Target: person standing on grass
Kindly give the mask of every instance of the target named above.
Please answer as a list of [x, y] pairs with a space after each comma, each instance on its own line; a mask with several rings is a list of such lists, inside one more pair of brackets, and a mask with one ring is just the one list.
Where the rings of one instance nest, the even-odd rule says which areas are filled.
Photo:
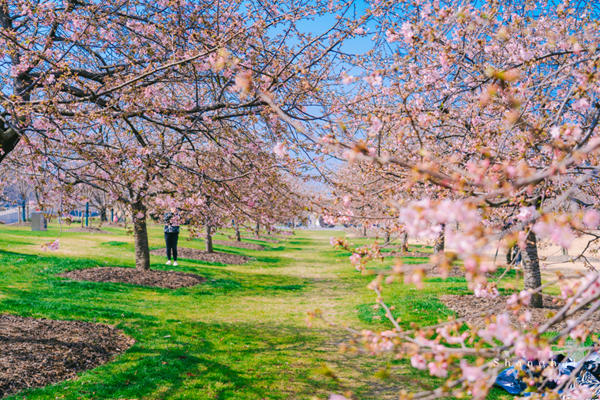
[[177, 245], [180, 228], [179, 227], [179, 222], [180, 216], [176, 208], [171, 208], [170, 212], [166, 213], [164, 217], [164, 233], [166, 245], [167, 256], [168, 260], [166, 265], [171, 265], [171, 254], [173, 257], [173, 266], [177, 266]]

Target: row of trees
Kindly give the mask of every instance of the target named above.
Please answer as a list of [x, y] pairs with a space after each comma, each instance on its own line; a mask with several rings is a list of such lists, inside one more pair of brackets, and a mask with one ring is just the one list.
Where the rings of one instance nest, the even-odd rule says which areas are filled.
[[[542, 307], [542, 287], [537, 246], [541, 236], [568, 250], [577, 236], [587, 236], [590, 244], [597, 243], [600, 214], [594, 207], [598, 197], [600, 63], [597, 4], [590, 2], [439, 2], [403, 1], [372, 3], [369, 23], [356, 28], [357, 34], [369, 36], [377, 45], [366, 57], [348, 57], [346, 61], [353, 66], [340, 76], [349, 91], [335, 93], [345, 118], [320, 137], [322, 150], [348, 162], [341, 174], [333, 170], [327, 180], [334, 183], [338, 202], [325, 208], [331, 219], [384, 226], [389, 230], [436, 242], [438, 252], [432, 259], [443, 275], [459, 260], [476, 295], [497, 298], [500, 280], [489, 282], [486, 274], [496, 269], [489, 259], [498, 246], [517, 247], [522, 255], [526, 290], [511, 297], [507, 303], [515, 313], [525, 306]], [[418, 269], [411, 273], [398, 266], [391, 271], [379, 271], [370, 286], [385, 311], [392, 329], [382, 332], [350, 331], [363, 342], [365, 353], [393, 353], [410, 359], [413, 367], [427, 370], [434, 376], [449, 378], [441, 387], [411, 395], [413, 399], [468, 395], [484, 399], [503, 365], [493, 364], [494, 357], [549, 362], [551, 347], [569, 337], [582, 345], [591, 330], [582, 323], [598, 316], [598, 275], [594, 272], [579, 280], [558, 279], [566, 305], [543, 325], [523, 333], [509, 324], [507, 314], [494, 315], [490, 310], [480, 310], [490, 316], [486, 329], [461, 329], [463, 320], [444, 322], [432, 327], [402, 328], [382, 296], [386, 285], [399, 282], [420, 283], [425, 271]], [[573, 384], [578, 370], [555, 385], [543, 385], [555, 378], [546, 374], [526, 381], [532, 391], [555, 396], [560, 389], [573, 398], [587, 399], [592, 395]], [[355, 248], [339, 237], [332, 244], [353, 251], [352, 263], [366, 274], [372, 274], [364, 265], [380, 256], [378, 246]], [[589, 306], [584, 316], [570, 321], [567, 328], [548, 336], [553, 326]], [[464, 361], [467, 354], [479, 358], [474, 366]], [[585, 259], [585, 255], [570, 253], [574, 259]]]
[[[526, 273], [526, 290], [510, 300], [513, 308], [541, 303], [541, 283], [537, 250], [538, 236], [546, 236], [566, 248], [576, 235], [587, 234], [593, 241], [600, 216], [594, 209], [583, 212], [563, 207], [578, 190], [594, 199], [597, 195], [598, 100], [598, 11], [595, 3], [475, 2], [372, 1], [360, 16], [351, 2], [279, 2], [273, 4], [251, 1], [208, 2], [177, 0], [145, 1], [109, 0], [98, 3], [7, 0], [0, 2], [2, 90], [0, 101], [0, 169], [12, 168], [42, 180], [47, 194], [65, 210], [82, 196], [78, 186], [94, 190], [126, 208], [133, 218], [137, 268], [149, 268], [146, 219], [175, 206], [184, 210], [193, 227], [204, 226], [208, 243], [214, 228], [236, 222], [236, 226], [252, 221], [268, 228], [300, 211], [308, 202], [297, 187], [306, 175], [331, 185], [339, 200], [322, 205], [338, 221], [386, 226], [390, 235], [407, 234], [443, 243], [454, 252], [440, 250], [433, 260], [446, 273], [455, 261], [462, 260], [468, 278], [480, 296], [497, 296], [496, 282], [487, 282], [486, 273], [493, 269], [485, 255], [499, 240], [522, 249]], [[450, 378], [443, 387], [418, 394], [412, 398], [432, 398], [469, 392], [479, 399], [485, 396], [499, 368], [486, 361], [505, 351], [538, 359], [566, 335], [583, 341], [587, 334], [580, 318], [555, 337], [543, 335], [555, 324], [589, 305], [588, 317], [599, 308], [596, 275], [562, 284], [567, 306], [536, 331], [521, 333], [506, 325], [506, 316], [492, 317], [487, 329], [468, 333], [477, 343], [488, 342], [489, 347], [471, 347], [455, 322], [403, 331], [381, 296], [385, 283], [397, 282], [403, 270], [382, 271], [371, 285], [394, 327], [388, 331], [362, 333], [366, 349], [372, 353], [393, 352], [437, 376]], [[373, 49], [361, 56], [345, 53], [344, 40], [364, 36], [372, 39]], [[378, 255], [378, 247], [355, 250], [352, 260], [359, 270]], [[303, 32], [302, 23], [328, 14], [332, 23], [320, 32]], [[458, 361], [466, 355], [482, 357], [476, 365]], [[406, 280], [418, 283], [424, 271], [417, 271]], [[351, 249], [347, 242], [340, 239], [333, 243]]]
[[265, 4], [261, 2], [205, 2], [177, 0], [143, 1], [66, 2], [13, 0], [0, 2], [0, 49], [2, 96], [0, 100], [0, 166], [43, 179], [53, 202], [68, 210], [81, 200], [101, 198], [100, 203], [121, 204], [133, 218], [137, 268], [146, 269], [150, 266], [146, 222], [149, 215], [160, 215], [170, 207], [180, 207], [193, 226], [204, 225], [206, 233], [233, 220], [246, 225], [248, 220], [270, 229], [278, 221], [291, 219], [307, 205], [298, 187], [302, 181], [297, 173], [304, 167], [280, 143], [287, 137], [291, 143], [298, 140], [286, 124], [279, 121], [260, 95], [267, 93], [296, 121], [307, 122], [320, 119], [307, 109], [327, 100], [323, 94], [335, 64], [334, 53], [348, 34], [349, 19], [339, 18], [317, 35], [299, 30], [298, 23], [319, 15], [348, 12], [348, 5], [323, 2]]

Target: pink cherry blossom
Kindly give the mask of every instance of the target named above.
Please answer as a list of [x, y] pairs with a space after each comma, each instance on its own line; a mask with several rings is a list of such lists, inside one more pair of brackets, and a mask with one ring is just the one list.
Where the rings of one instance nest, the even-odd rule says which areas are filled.
[[410, 44], [413, 42], [413, 38], [415, 34], [411, 24], [408, 22], [404, 22], [401, 27], [401, 32], [404, 37], [404, 39], [405, 43]]
[[372, 86], [376, 87], [377, 86], [381, 86], [383, 81], [381, 75], [378, 73], [373, 73], [363, 78], [365, 82]]
[[476, 297], [484, 298], [488, 298], [492, 299], [498, 297], [499, 295], [498, 289], [494, 286], [489, 287], [491, 286], [486, 285], [486, 286], [478, 284], [474, 289], [474, 293]]
[[535, 207], [531, 206], [527, 207], [521, 207], [520, 210], [519, 214], [517, 214], [517, 218], [521, 221], [528, 221], [534, 217], [537, 213]]
[[469, 366], [469, 365], [465, 359], [461, 359], [460, 363], [460, 367], [462, 371], [462, 377], [469, 382], [474, 382], [485, 379], [485, 375], [481, 368], [477, 367], [473, 367]]
[[286, 148], [284, 143], [280, 142], [279, 142], [274, 146], [273, 150], [278, 157], [285, 157], [287, 153]]
[[373, 117], [371, 120], [371, 125], [368, 131], [369, 135], [374, 135], [378, 133], [381, 129], [383, 125], [382, 124], [381, 120], [377, 117]]
[[496, 316], [496, 322], [491, 323], [484, 329], [479, 330], [478, 335], [483, 339], [488, 342], [492, 342], [492, 339], [495, 338], [500, 341], [506, 346], [511, 345], [519, 335], [519, 333], [511, 328], [510, 323], [510, 319], [507, 313], [503, 313]]
[[592, 229], [596, 229], [600, 223], [600, 212], [597, 211], [593, 209], [589, 209], [591, 210], [586, 211], [582, 219], [582, 221], [588, 228]]
[[430, 3], [426, 3], [422, 6], [421, 13], [421, 17], [423, 18], [427, 18], [432, 12], [432, 6]]
[[444, 357], [439, 354], [435, 356], [435, 362], [429, 362], [427, 366], [431, 375], [434, 376], [444, 378], [448, 376], [448, 364]]
[[427, 363], [423, 355], [419, 354], [415, 354], [410, 358], [411, 364], [415, 368], [423, 370], [427, 368]]
[[58, 251], [60, 246], [59, 239], [54, 240], [54, 241], [46, 243], [43, 245], [42, 246], [43, 251], [48, 251], [46, 250], [54, 251]]
[[572, 108], [576, 111], [580, 112], [584, 112], [588, 110], [590, 106], [590, 105], [589, 101], [585, 98], [582, 98], [574, 103], [573, 102]]
[[357, 79], [353, 76], [347, 74], [346, 72], [342, 73], [342, 83], [345, 85], [347, 85], [352, 83]]
[[530, 51], [525, 49], [521, 49], [523, 50], [520, 50], [520, 56], [521, 60], [526, 61], [528, 61], [532, 59], [533, 57], [533, 52]]

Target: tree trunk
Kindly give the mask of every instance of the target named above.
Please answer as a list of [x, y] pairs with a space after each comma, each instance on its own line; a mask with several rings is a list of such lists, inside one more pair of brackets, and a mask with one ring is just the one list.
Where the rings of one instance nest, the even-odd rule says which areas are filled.
[[[5, 124], [4, 120], [0, 118], [0, 164], [7, 155], [16, 147], [20, 140], [21, 136], [17, 131]], [[32, 79], [27, 73], [26, 77], [20, 77], [26, 74], [22, 74], [14, 79], [14, 85], [12, 93], [23, 93], [18, 97], [24, 102], [29, 102], [31, 99], [31, 89], [26, 89], [32, 86]], [[8, 22], [6, 14], [2, 13], [2, 24], [8, 23], [12, 25], [12, 21]], [[25, 123], [25, 120], [22, 116], [18, 119]], [[19, 57], [18, 53], [12, 56], [16, 55], [18, 59]]]
[[404, 232], [401, 247], [401, 251], [403, 252], [407, 252], [409, 251], [408, 242], [408, 233], [406, 232]]
[[436, 254], [444, 251], [445, 245], [445, 224], [442, 224], [442, 230], [436, 240], [434, 247], [434, 254]]
[[255, 232], [256, 237], [259, 237], [260, 225], [257, 221], [256, 225]]
[[214, 252], [212, 240], [212, 226], [210, 225], [206, 225], [205, 240], [205, 249], [207, 253], [212, 253]]
[[[142, 270], [149, 270], [150, 266], [150, 259], [148, 237], [146, 221], [146, 208], [142, 202], [133, 203], [133, 214], [135, 250], [135, 254], [136, 268]], [[145, 215], [142, 219], [136, 217], [139, 212]]]
[[238, 226], [236, 224], [235, 230], [236, 240], [237, 242], [241, 242], [241, 236], [240, 231]]
[[107, 211], [106, 207], [102, 207], [101, 209], [100, 207], [100, 220], [103, 222], [107, 222], [108, 220], [107, 215]]
[[81, 211], [80, 216], [81, 214], [80, 220], [81, 218], [81, 226], [82, 228], [86, 225], [84, 225], [85, 216], [85, 212], [83, 211]]
[[387, 244], [386, 245], [390, 243], [390, 233], [391, 232], [387, 231], [385, 233], [385, 243], [383, 244]]
[[0, 121], [0, 162], [14, 149], [20, 140], [20, 135], [15, 131], [13, 129], [6, 126], [1, 119]]
[[[535, 233], [530, 230], [526, 240], [526, 244], [525, 249], [522, 253], [522, 258], [524, 278], [524, 285], [525, 289], [537, 289], [542, 285], [537, 246], [537, 241]], [[534, 308], [542, 308], [542, 296], [539, 292], [532, 295], [530, 306]]]
[[363, 224], [363, 228], [362, 237], [367, 237], [367, 228], [365, 224]]

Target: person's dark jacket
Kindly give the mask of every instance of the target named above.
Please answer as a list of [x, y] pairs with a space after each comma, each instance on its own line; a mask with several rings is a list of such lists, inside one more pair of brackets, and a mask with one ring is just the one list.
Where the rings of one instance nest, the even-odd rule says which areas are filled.
[[169, 212], [165, 214], [164, 219], [165, 226], [164, 227], [164, 233], [178, 233], [180, 232], [179, 221], [179, 214], [174, 214], [170, 212]]

